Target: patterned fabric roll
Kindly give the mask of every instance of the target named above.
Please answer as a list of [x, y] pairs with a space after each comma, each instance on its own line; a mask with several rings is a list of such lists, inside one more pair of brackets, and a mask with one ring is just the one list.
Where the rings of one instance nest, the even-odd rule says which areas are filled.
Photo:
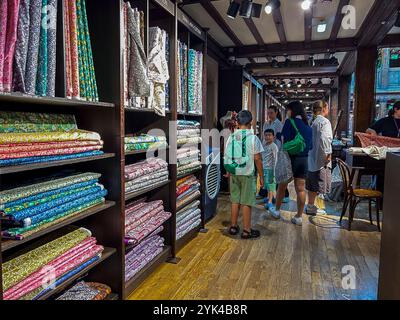
[[30, 22], [30, 0], [20, 0], [19, 15], [17, 31], [17, 37], [15, 53], [14, 61], [13, 76], [13, 84], [12, 91], [26, 93], [25, 78], [27, 60], [28, 52], [29, 36]]
[[185, 216], [181, 217], [182, 218], [178, 221], [177, 222], [177, 227], [178, 229], [186, 224], [186, 223], [191, 222], [194, 220], [196, 220], [199, 218], [201, 218], [201, 210], [199, 209], [195, 209], [197, 210], [194, 210]]
[[7, 27], [8, 11], [8, 1], [0, 1], [0, 92], [4, 91], [4, 61], [5, 55], [4, 55], [6, 48]]
[[26, 93], [33, 95], [35, 95], [36, 89], [36, 80], [38, 69], [39, 45], [40, 41], [41, 25], [41, 20], [42, 0], [30, 0], [30, 16], [29, 39], [26, 64], [25, 73], [25, 85]]
[[52, 20], [48, 21], [49, 27], [47, 35], [47, 74], [46, 95], [50, 97], [55, 97], [56, 69], [56, 47], [57, 25], [57, 9], [58, 9], [57, 5], [58, 1], [56, 0], [48, 0], [48, 4], [49, 10], [55, 14], [50, 16]]
[[28, 276], [60, 255], [72, 248], [85, 239], [91, 236], [91, 233], [87, 229], [81, 228], [72, 232], [71, 232], [44, 245], [30, 251], [2, 264], [3, 266], [3, 288], [5, 291]]
[[145, 213], [145, 214], [140, 217], [138, 217], [132, 221], [128, 222], [128, 225], [126, 221], [126, 223], [125, 232], [128, 233], [132, 230], [136, 229], [137, 228], [144, 223], [154, 217], [165, 210], [164, 209], [162, 206], [155, 209]]
[[201, 224], [201, 219], [199, 218], [195, 218], [190, 222], [183, 226], [182, 225], [182, 229], [177, 230], [177, 232], [176, 239], [178, 240], [185, 236], [188, 233], [197, 227]]
[[100, 292], [99, 290], [92, 288], [82, 281], [76, 284], [71, 288], [69, 289], [59, 297], [55, 300], [74, 301], [72, 300], [89, 301], [94, 300], [94, 299]]
[[5, 48], [4, 56], [3, 79], [3, 90], [7, 92], [11, 92], [12, 82], [13, 66], [13, 62], [17, 37], [18, 16], [19, 12], [19, 8], [20, 0], [8, 0], [8, 7], [7, 28], [7, 32]]
[[47, 20], [47, 8], [48, 0], [42, 0], [41, 18], [40, 31], [39, 48], [38, 67], [36, 81], [36, 95], [41, 96], [46, 96], [47, 90], [47, 82], [48, 64], [47, 66], [48, 60], [48, 49], [47, 45], [48, 35], [48, 24], [43, 22]]
[[79, 98], [81, 94], [80, 90], [79, 71], [79, 65], [78, 46], [77, 25], [76, 4], [76, 0], [66, 1], [68, 7], [66, 12], [69, 16], [68, 17], [68, 26], [70, 38], [69, 40], [70, 50], [69, 54], [71, 63], [71, 74], [70, 79], [71, 77], [72, 93], [72, 98]]
[[198, 200], [193, 202], [181, 209], [177, 212], [177, 217], [184, 214], [188, 211], [193, 209], [194, 208], [199, 207], [200, 203], [200, 201]]
[[71, 44], [71, 40], [70, 17], [70, 11], [69, 13], [70, 6], [68, 1], [63, 1], [64, 23], [64, 29], [63, 31], [65, 35], [64, 40], [65, 38], [65, 92], [67, 98], [73, 98], [72, 77], [72, 72], [71, 49], [72, 51]]
[[59, 142], [37, 143], [30, 143], [12, 144], [8, 144], [0, 145], [0, 155], [9, 154], [24, 152], [28, 152], [48, 150], [61, 149], [77, 148], [88, 147], [93, 147], [100, 148], [104, 145], [102, 141], [67, 141], [65, 142]]

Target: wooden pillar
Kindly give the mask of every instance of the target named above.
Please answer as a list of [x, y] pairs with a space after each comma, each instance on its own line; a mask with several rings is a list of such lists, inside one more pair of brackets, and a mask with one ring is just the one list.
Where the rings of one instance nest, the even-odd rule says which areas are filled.
[[370, 125], [373, 119], [375, 103], [375, 85], [376, 71], [377, 51], [377, 47], [370, 47], [366, 48], [359, 48], [357, 51], [357, 57], [355, 79], [355, 92], [354, 117], [353, 132], [364, 132]]
[[352, 75], [344, 75], [339, 77], [338, 104], [339, 111], [342, 111], [342, 115], [339, 120], [338, 129], [338, 135], [340, 136], [341, 132], [346, 132], [346, 136], [348, 134], [349, 130], [348, 131], [349, 125], [349, 120], [350, 98], [350, 90]]

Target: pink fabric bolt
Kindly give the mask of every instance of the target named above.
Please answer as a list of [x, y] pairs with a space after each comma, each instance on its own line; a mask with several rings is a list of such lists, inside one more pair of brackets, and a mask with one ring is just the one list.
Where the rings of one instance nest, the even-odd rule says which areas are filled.
[[4, 91], [4, 73], [3, 75], [4, 65], [5, 51], [6, 43], [7, 29], [8, 7], [8, 2], [7, 0], [3, 0], [1, 1], [0, 2], [0, 92]]
[[70, 49], [71, 70], [71, 74], [72, 96], [74, 98], [80, 98], [79, 77], [79, 63], [78, 50], [77, 27], [77, 20], [76, 1], [66, 1], [68, 4], [68, 15], [69, 13], [68, 19], [69, 23]]
[[[7, 25], [7, 29], [5, 47], [4, 55], [3, 76], [3, 91], [10, 92], [12, 85], [13, 65], [15, 49], [17, 37], [17, 30], [19, 10], [19, 6], [20, 0], [8, 0], [8, 12]], [[7, 2], [7, 1], [3, 0], [2, 2]]]

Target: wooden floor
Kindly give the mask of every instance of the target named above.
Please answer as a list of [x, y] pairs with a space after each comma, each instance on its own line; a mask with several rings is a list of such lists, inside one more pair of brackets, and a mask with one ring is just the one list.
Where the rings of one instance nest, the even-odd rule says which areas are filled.
[[[380, 234], [365, 220], [356, 221], [353, 225], [354, 230], [348, 233], [345, 222], [342, 228], [337, 223], [339, 218], [337, 214], [311, 219], [304, 215], [302, 228], [290, 224], [291, 213], [287, 211], [283, 213], [283, 219], [276, 221], [269, 217], [261, 206], [254, 210], [253, 218], [255, 225], [262, 233], [262, 238], [255, 240], [245, 240], [227, 235], [226, 228], [229, 224], [230, 204], [227, 197], [221, 197], [218, 206], [218, 215], [207, 226], [210, 232], [201, 234], [179, 252], [178, 256], [182, 259], [178, 265], [164, 264], [131, 295], [130, 299], [298, 299], [336, 299], [345, 300], [361, 299], [365, 300], [376, 299], [377, 292]], [[356, 290], [346, 290], [342, 288], [342, 268], [347, 265], [354, 266], [356, 273]]]

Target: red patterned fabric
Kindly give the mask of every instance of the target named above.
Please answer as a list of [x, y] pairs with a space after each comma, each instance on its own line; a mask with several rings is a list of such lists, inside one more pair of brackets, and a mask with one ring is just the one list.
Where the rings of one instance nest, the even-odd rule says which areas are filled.
[[363, 148], [371, 146], [386, 147], [392, 148], [399, 147], [400, 147], [400, 139], [396, 138], [387, 137], [381, 136], [375, 136], [365, 133], [356, 132], [355, 135], [359, 140]]
[[99, 146], [87, 146], [85, 147], [80, 147], [61, 149], [54, 149], [34, 151], [24, 152], [12, 153], [0, 154], [0, 160], [11, 159], [23, 158], [34, 157], [46, 156], [61, 155], [66, 155], [87, 152], [92, 151], [99, 150], [103, 147]]

